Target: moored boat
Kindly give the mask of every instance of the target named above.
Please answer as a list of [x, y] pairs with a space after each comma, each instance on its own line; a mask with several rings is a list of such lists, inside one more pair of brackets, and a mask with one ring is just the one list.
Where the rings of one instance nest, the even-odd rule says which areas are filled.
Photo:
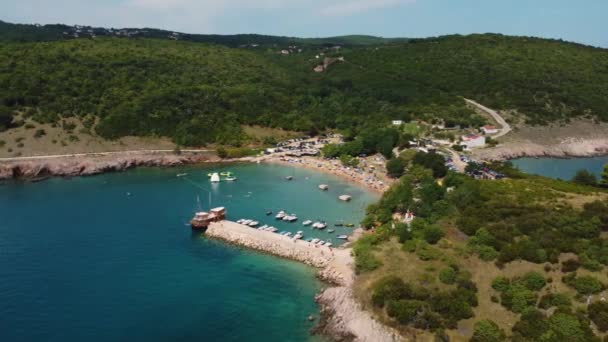
[[287, 214], [283, 211], [279, 211], [275, 217], [277, 220], [282, 220], [286, 215]]
[[343, 240], [347, 240], [348, 238], [348, 236], [346, 235], [341, 235], [337, 236], [337, 238]]
[[311, 220], [307, 220], [302, 223], [305, 227], [306, 226], [311, 225], [313, 222]]

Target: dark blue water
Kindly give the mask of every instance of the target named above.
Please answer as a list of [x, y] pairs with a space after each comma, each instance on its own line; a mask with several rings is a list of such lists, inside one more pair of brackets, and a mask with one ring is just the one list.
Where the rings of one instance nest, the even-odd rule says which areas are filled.
[[[207, 208], [208, 194], [185, 180], [174, 177], [176, 173], [188, 172], [192, 180], [211, 190], [213, 205], [227, 206], [229, 218], [249, 217], [266, 221], [264, 210], [281, 208], [305, 217], [326, 219], [331, 222], [340, 219], [359, 221], [363, 216], [362, 208], [376, 198], [372, 195], [330, 176], [277, 166], [242, 165], [228, 167], [240, 178], [235, 184], [223, 183], [211, 188], [206, 175], [209, 169], [196, 168], [170, 169], [140, 169], [123, 173], [71, 179], [54, 179], [39, 183], [6, 183], [0, 186], [0, 341], [304, 341], [312, 339], [307, 331], [314, 325], [305, 318], [318, 311], [313, 299], [321, 284], [314, 279], [314, 270], [296, 263], [226, 245], [193, 233], [186, 224], [196, 208], [196, 196]], [[354, 199], [352, 203], [341, 203], [335, 198], [341, 193], [350, 193]], [[297, 223], [283, 225], [293, 231], [303, 230], [311, 237], [309, 230]], [[321, 192], [316, 188], [320, 182], [330, 184], [330, 192]], [[281, 178], [286, 175], [295, 175], [295, 181], [287, 182]]]
[[578, 158], [571, 158], [567, 159], [561, 158], [520, 158], [511, 160], [515, 166], [526, 173], [535, 174], [558, 179], [569, 180], [575, 175], [577, 171], [584, 169], [594, 174], [599, 178], [605, 164], [608, 164], [608, 156], [599, 156], [601, 157]]

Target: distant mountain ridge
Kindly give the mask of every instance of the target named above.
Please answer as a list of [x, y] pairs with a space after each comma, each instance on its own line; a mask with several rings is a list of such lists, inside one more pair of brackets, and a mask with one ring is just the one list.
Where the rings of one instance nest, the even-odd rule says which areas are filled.
[[330, 46], [334, 45], [353, 46], [359, 46], [383, 44], [399, 42], [406, 42], [408, 38], [385, 38], [368, 35], [350, 35], [320, 38], [304, 38], [255, 34], [238, 34], [230, 35], [208, 34], [194, 34], [150, 28], [108, 28], [77, 25], [51, 24], [47, 25], [29, 24], [16, 24], [0, 21], [0, 41], [25, 42], [38, 42], [64, 40], [82, 38], [91, 38], [108, 36], [138, 38], [150, 38], [219, 44], [231, 47], [267, 47], [281, 45], [299, 44], [310, 46]]

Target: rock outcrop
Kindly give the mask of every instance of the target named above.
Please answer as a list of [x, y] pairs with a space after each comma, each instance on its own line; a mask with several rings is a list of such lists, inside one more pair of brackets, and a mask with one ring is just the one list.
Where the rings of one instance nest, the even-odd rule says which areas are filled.
[[122, 171], [140, 166], [157, 166], [166, 167], [206, 161], [210, 160], [209, 156], [193, 154], [187, 155], [182, 155], [155, 153], [126, 153], [118, 155], [94, 155], [83, 157], [67, 157], [43, 159], [9, 161], [0, 163], [0, 180], [13, 179], [38, 180], [53, 176], [66, 177], [84, 176], [110, 172]]

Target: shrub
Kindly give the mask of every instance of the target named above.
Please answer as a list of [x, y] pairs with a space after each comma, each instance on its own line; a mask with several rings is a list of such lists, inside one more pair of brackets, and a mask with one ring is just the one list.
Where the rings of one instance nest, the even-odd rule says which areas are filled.
[[560, 293], [550, 293], [542, 296], [538, 305], [539, 308], [543, 309], [547, 309], [553, 307], [560, 307], [564, 306], [568, 307], [572, 305], [570, 298], [566, 294]]
[[0, 148], [4, 146], [5, 146], [6, 142], [4, 140], [0, 140]]
[[375, 282], [372, 286], [372, 301], [375, 306], [383, 307], [387, 302], [410, 298], [412, 292], [411, 287], [400, 278], [394, 275], [390, 275], [382, 278]]
[[604, 301], [599, 301], [591, 304], [588, 308], [589, 317], [595, 324], [600, 331], [604, 332], [608, 331], [608, 303]]
[[592, 186], [597, 184], [597, 180], [594, 174], [586, 170], [578, 170], [576, 174], [572, 179], [573, 182], [579, 184], [586, 185], [590, 185]]
[[506, 338], [505, 332], [501, 329], [500, 329], [496, 323], [490, 320], [485, 319], [475, 323], [473, 336], [470, 341], [473, 342], [497, 342], [504, 341]]
[[422, 233], [424, 240], [430, 244], [435, 244], [444, 236], [444, 232], [443, 231], [440, 227], [433, 225], [429, 225], [423, 229]]
[[573, 273], [563, 277], [563, 282], [568, 285], [576, 289], [577, 292], [582, 295], [586, 295], [595, 294], [601, 292], [605, 288], [604, 284], [594, 277], [590, 276], [586, 276], [576, 277], [577, 274]]
[[46, 131], [43, 129], [39, 129], [37, 130], [36, 130], [34, 134], [34, 138], [39, 138], [45, 135], [46, 135]]
[[561, 268], [562, 272], [566, 273], [573, 272], [577, 271], [580, 266], [580, 262], [576, 259], [569, 259], [563, 262], [562, 261], [562, 266]]
[[439, 279], [442, 283], [447, 284], [453, 284], [456, 280], [457, 275], [457, 271], [452, 267], [448, 267], [443, 269], [442, 269], [439, 274]]
[[523, 276], [522, 280], [527, 288], [533, 291], [538, 291], [542, 289], [546, 284], [546, 280], [545, 279], [542, 275], [537, 272], [532, 271], [527, 273]]
[[35, 125], [31, 124], [32, 123], [28, 123], [24, 125], [24, 128], [27, 129], [31, 129], [35, 128]]
[[392, 178], [399, 178], [403, 175], [405, 171], [406, 163], [403, 159], [399, 158], [392, 158], [387, 162], [386, 167], [388, 176]]
[[506, 291], [509, 287], [510, 285], [510, 281], [507, 277], [499, 276], [493, 280], [491, 285], [493, 289], [498, 290], [496, 291], [502, 292]]
[[425, 307], [426, 303], [422, 301], [414, 300], [390, 300], [387, 305], [387, 314], [391, 317], [395, 318], [401, 324], [408, 324], [414, 321], [418, 314]]
[[520, 283], [514, 283], [505, 291], [501, 295], [501, 301], [502, 305], [511, 311], [518, 313], [522, 313], [525, 309], [536, 306], [537, 297], [536, 293], [532, 291]]

